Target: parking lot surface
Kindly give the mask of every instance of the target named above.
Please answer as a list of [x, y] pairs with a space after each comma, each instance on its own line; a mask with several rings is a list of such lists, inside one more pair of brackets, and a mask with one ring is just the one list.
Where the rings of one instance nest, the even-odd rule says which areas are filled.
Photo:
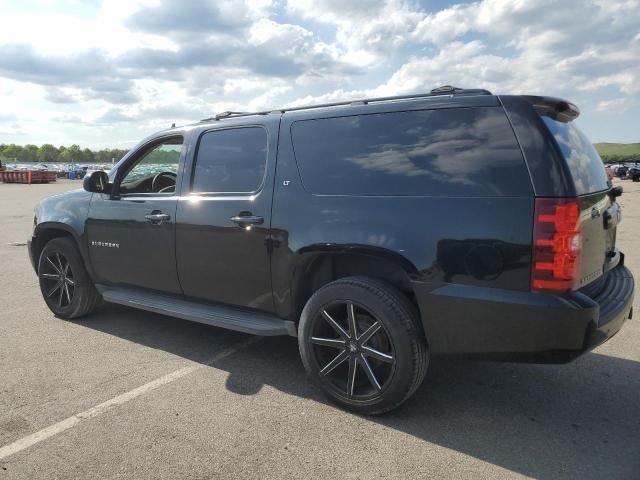
[[[259, 338], [105, 303], [92, 315], [80, 321], [64, 321], [53, 317], [43, 302], [24, 245], [32, 226], [33, 208], [39, 199], [80, 186], [80, 182], [63, 180], [49, 185], [0, 185], [0, 425], [0, 479], [104, 478], [457, 478], [640, 478], [640, 294], [635, 297], [635, 316], [613, 340], [567, 365], [528, 365], [441, 358], [433, 359], [425, 382], [415, 396], [400, 409], [383, 417], [363, 418], [337, 409], [306, 379], [293, 338]], [[617, 246], [626, 253], [626, 264], [640, 279], [640, 183], [615, 181], [624, 186], [622, 222], [618, 230]]]

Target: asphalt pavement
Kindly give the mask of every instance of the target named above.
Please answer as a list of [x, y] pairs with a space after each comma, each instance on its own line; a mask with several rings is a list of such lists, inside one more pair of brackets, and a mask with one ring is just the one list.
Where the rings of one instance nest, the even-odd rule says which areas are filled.
[[[32, 226], [34, 204], [43, 197], [80, 187], [80, 182], [64, 180], [48, 185], [0, 185], [0, 479], [107, 478], [161, 479], [252, 478], [447, 478], [640, 479], [640, 317], [627, 322], [622, 331], [609, 342], [568, 365], [528, 365], [445, 358], [433, 358], [425, 383], [401, 409], [381, 417], [366, 418], [347, 413], [330, 404], [306, 378], [294, 338], [259, 338], [105, 303], [92, 315], [80, 321], [57, 320], [44, 305], [24, 244]], [[623, 219], [618, 231], [618, 245], [627, 255], [627, 265], [640, 277], [640, 183], [616, 181], [624, 186]], [[638, 293], [634, 310], [640, 315]]]

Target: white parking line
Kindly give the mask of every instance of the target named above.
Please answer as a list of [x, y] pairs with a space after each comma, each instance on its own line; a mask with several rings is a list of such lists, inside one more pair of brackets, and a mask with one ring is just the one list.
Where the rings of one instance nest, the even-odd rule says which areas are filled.
[[148, 383], [113, 398], [43, 429], [0, 448], [0, 460], [19, 452], [69, 429], [88, 419], [98, 416], [114, 407], [119, 406], [148, 392], [177, 380], [233, 354], [245, 347], [260, 340], [262, 337], [252, 337], [232, 347], [224, 350], [207, 362], [182, 368], [158, 378]]

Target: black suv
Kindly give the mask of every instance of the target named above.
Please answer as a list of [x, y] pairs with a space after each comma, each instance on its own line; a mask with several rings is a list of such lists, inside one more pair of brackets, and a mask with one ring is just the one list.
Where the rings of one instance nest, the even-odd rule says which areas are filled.
[[573, 104], [552, 97], [496, 96], [486, 91], [446, 87], [424, 95], [381, 98], [254, 113], [227, 112], [192, 125], [165, 130], [142, 141], [108, 173], [96, 172], [84, 179], [84, 188], [44, 200], [37, 208], [29, 250], [47, 306], [60, 318], [76, 318], [88, 314], [102, 300], [253, 334], [298, 336], [301, 358], [310, 376], [341, 406], [366, 414], [383, 413], [403, 403], [421, 384], [432, 354], [472, 354], [512, 360], [565, 362], [612, 337], [631, 316], [634, 280], [615, 244], [621, 187], [612, 188], [598, 154], [573, 123], [579, 112]]

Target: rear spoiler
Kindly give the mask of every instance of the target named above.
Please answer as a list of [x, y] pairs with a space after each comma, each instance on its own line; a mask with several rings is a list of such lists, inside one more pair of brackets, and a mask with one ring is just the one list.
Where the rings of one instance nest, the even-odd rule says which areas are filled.
[[572, 103], [558, 98], [541, 96], [523, 96], [523, 98], [531, 104], [538, 114], [550, 117], [560, 122], [567, 123], [575, 119], [579, 116], [580, 112], [579, 108]]

